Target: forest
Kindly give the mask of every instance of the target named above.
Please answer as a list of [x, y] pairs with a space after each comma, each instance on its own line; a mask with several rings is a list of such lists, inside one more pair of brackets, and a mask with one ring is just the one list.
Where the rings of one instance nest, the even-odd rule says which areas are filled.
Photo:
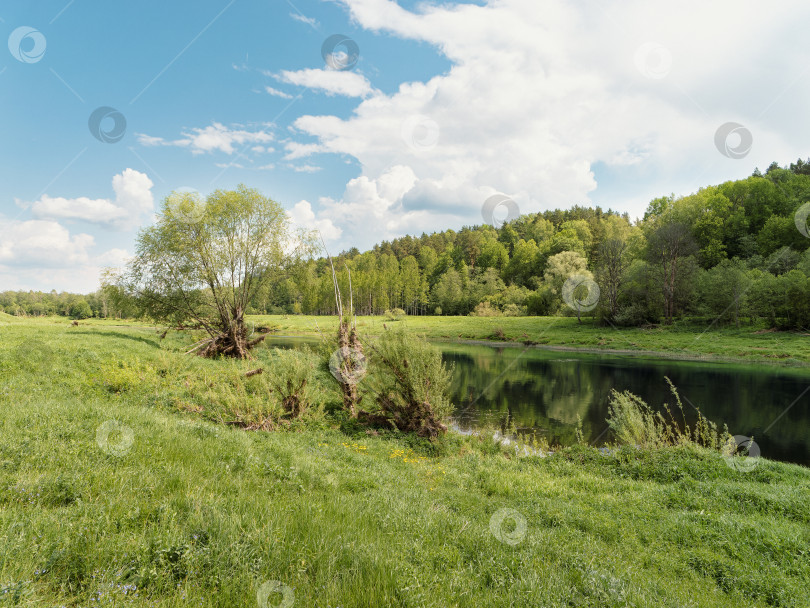
[[[703, 316], [724, 324], [764, 322], [772, 327], [798, 329], [810, 326], [810, 241], [807, 224], [810, 196], [810, 159], [781, 166], [773, 162], [763, 174], [758, 169], [748, 178], [705, 187], [685, 197], [666, 196], [651, 200], [642, 218], [634, 220], [611, 210], [583, 206], [524, 215], [499, 227], [484, 225], [383, 241], [365, 253], [353, 248], [332, 257], [342, 292], [352, 292], [357, 315], [379, 314], [400, 309], [410, 315], [509, 316], [575, 314], [563, 301], [562, 289], [566, 279], [574, 274], [592, 279], [600, 287], [598, 305], [586, 314], [599, 322], [620, 326], [641, 326]], [[250, 302], [249, 314], [336, 314], [330, 260], [325, 257], [298, 260], [278, 272]], [[102, 290], [85, 296], [65, 293], [0, 292], [0, 311], [17, 315], [61, 315], [78, 318], [132, 315], [132, 311], [116, 308]]]

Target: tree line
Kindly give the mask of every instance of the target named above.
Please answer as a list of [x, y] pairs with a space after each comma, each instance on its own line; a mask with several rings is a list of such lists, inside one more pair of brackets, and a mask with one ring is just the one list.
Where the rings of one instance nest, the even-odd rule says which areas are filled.
[[[355, 313], [365, 315], [401, 309], [411, 315], [540, 315], [573, 314], [562, 298], [565, 281], [573, 275], [593, 281], [599, 288], [598, 305], [588, 313], [600, 321], [623, 326], [668, 323], [687, 317], [704, 317], [735, 324], [763, 320], [775, 327], [810, 327], [810, 243], [806, 213], [810, 199], [810, 159], [782, 167], [773, 162], [764, 173], [757, 170], [747, 178], [706, 187], [685, 197], [665, 196], [651, 201], [641, 219], [596, 207], [581, 207], [523, 215], [501, 226], [474, 226], [384, 241], [365, 253], [354, 248], [331, 257], [340, 291], [352, 294]], [[307, 256], [284, 265], [269, 267], [247, 303], [246, 314], [336, 314], [332, 268], [328, 257]], [[139, 311], [101, 291], [85, 296], [52, 292], [0, 292], [0, 309], [10, 314], [84, 316], [133, 316]]]
[[[665, 196], [651, 201], [642, 218], [632, 222], [628, 215], [586, 206], [524, 215], [497, 228], [486, 225], [387, 240], [362, 253], [355, 248], [333, 257], [343, 292], [351, 285], [357, 314], [379, 314], [396, 307], [417, 315], [551, 315], [571, 312], [561, 296], [566, 279], [574, 274], [591, 279], [599, 286], [599, 305], [590, 313], [601, 321], [626, 326], [671, 322], [686, 317], [710, 317], [722, 323], [763, 320], [776, 327], [810, 327], [810, 243], [803, 206], [810, 201], [810, 159], [782, 167], [775, 162], [763, 173], [757, 169], [748, 178], [706, 187], [685, 197]], [[272, 313], [335, 314], [330, 262], [325, 258], [301, 260], [287, 274], [251, 302], [252, 312]]]

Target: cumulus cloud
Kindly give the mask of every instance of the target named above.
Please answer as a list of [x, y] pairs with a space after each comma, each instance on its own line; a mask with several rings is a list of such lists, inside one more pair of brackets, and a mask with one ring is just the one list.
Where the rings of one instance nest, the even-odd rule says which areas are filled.
[[283, 71], [275, 77], [282, 82], [322, 91], [331, 96], [336, 95], [351, 97], [365, 97], [375, 92], [370, 83], [363, 75], [350, 71], [342, 71], [322, 69], [304, 69], [296, 71]]
[[29, 206], [34, 217], [41, 220], [79, 220], [100, 225], [115, 230], [126, 230], [137, 226], [145, 215], [154, 209], [154, 201], [152, 192], [153, 182], [146, 174], [127, 168], [120, 174], [113, 176], [112, 185], [116, 199], [92, 199], [88, 197], [68, 198], [43, 195], [40, 199], [29, 204], [22, 202], [22, 206]]
[[95, 243], [93, 236], [85, 233], [71, 235], [68, 229], [53, 220], [31, 220], [23, 221], [6, 221], [0, 242], [0, 281], [8, 289], [38, 289], [46, 291], [53, 289], [87, 293], [98, 289], [100, 273], [103, 267], [122, 267], [130, 256], [126, 250], [114, 248], [97, 255], [91, 253]]
[[317, 230], [325, 241], [330, 242], [340, 238], [342, 234], [342, 230], [334, 225], [332, 221], [325, 218], [317, 219], [310, 203], [306, 200], [302, 200], [295, 204], [293, 208], [287, 211], [288, 215], [295, 226], [301, 228], [308, 230]]
[[[747, 11], [748, 2], [687, 0], [676, 5], [653, 4], [639, 0], [607, 6], [591, 0], [580, 4], [553, 0], [538, 7], [536, 0], [501, 0], [485, 4], [423, 5], [414, 13], [390, 0], [341, 0], [357, 24], [368, 30], [432, 45], [453, 63], [450, 70], [425, 82], [405, 82], [392, 95], [373, 90], [365, 78], [356, 73], [313, 70], [281, 73], [286, 82], [363, 98], [348, 118], [325, 115], [301, 115], [293, 126], [316, 143], [286, 142], [287, 160], [325, 153], [354, 156], [361, 164], [362, 175], [348, 183], [341, 200], [320, 203], [318, 213], [352, 234], [351, 224], [364, 216], [366, 223], [354, 244], [367, 246], [387, 235], [481, 221], [481, 204], [496, 190], [511, 195], [525, 212], [581, 203], [611, 204], [638, 216], [652, 197], [675, 191], [689, 192], [704, 184], [749, 174], [754, 166], [806, 154], [798, 135], [788, 142], [783, 134], [799, 132], [788, 124], [780, 126], [775, 115], [766, 120], [770, 103], [788, 103], [808, 86], [796, 78], [808, 59], [796, 19], [785, 19], [782, 11]], [[755, 148], [743, 164], [721, 156], [712, 144], [716, 128], [729, 120], [740, 120], [755, 134]], [[597, 187], [597, 171], [609, 171], [630, 183], [645, 183], [632, 200], [603, 200]], [[388, 191], [384, 182], [396, 167], [406, 167], [413, 176], [408, 191]], [[797, 0], [790, 0], [790, 10], [808, 16], [810, 7]], [[784, 71], [762, 57], [787, 58]], [[793, 95], [778, 94], [794, 86]], [[327, 85], [327, 77], [343, 78]]]
[[223, 152], [229, 155], [233, 154], [235, 150], [234, 145], [259, 144], [266, 144], [273, 141], [273, 135], [264, 129], [249, 131], [239, 127], [228, 127], [215, 121], [213, 124], [204, 128], [192, 128], [182, 132], [180, 139], [170, 140], [145, 134], [137, 134], [139, 143], [145, 146], [171, 146], [189, 148], [194, 155], [218, 151]]
[[11, 221], [5, 228], [0, 245], [0, 266], [13, 265], [19, 267], [33, 266], [43, 268], [64, 268], [88, 263], [90, 259], [88, 249], [94, 245], [94, 237], [84, 233], [71, 236], [69, 230], [55, 221], [37, 220]]

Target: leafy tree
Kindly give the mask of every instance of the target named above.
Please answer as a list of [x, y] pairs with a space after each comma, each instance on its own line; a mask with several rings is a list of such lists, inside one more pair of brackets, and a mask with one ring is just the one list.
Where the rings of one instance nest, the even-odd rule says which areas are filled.
[[648, 240], [648, 258], [651, 264], [657, 267], [659, 272], [659, 279], [664, 300], [664, 315], [667, 324], [671, 324], [675, 316], [677, 303], [681, 292], [678, 288], [686, 283], [685, 279], [692, 266], [685, 261], [697, 252], [697, 246], [688, 227], [682, 223], [674, 222], [666, 222], [654, 230]]
[[609, 238], [601, 243], [598, 253], [598, 264], [597, 275], [605, 308], [607, 309], [608, 317], [612, 320], [618, 312], [619, 298], [626, 271], [631, 260], [627, 254], [627, 243], [619, 238]]
[[136, 254], [119, 280], [124, 292], [133, 295], [142, 313], [157, 321], [172, 325], [192, 324], [206, 332], [208, 337], [194, 347], [203, 356], [223, 355], [240, 358], [248, 357], [250, 349], [266, 336], [250, 338], [244, 318], [248, 304], [272, 274], [288, 265], [292, 258], [288, 252], [293, 241], [287, 214], [279, 204], [255, 190], [241, 185], [234, 191], [218, 190], [210, 194], [204, 203], [197, 195], [173, 193], [164, 200], [158, 222], [140, 232], [137, 239]]
[[739, 328], [741, 312], [746, 308], [746, 295], [752, 282], [744, 263], [739, 260], [725, 260], [705, 273], [702, 277], [701, 284], [701, 297], [711, 315], [720, 321], [727, 321], [732, 320]]
[[[550, 257], [548, 261], [544, 275], [545, 284], [549, 286], [552, 292], [558, 299], [558, 306], [562, 291], [563, 286], [568, 279], [575, 275], [583, 276], [589, 279], [593, 278], [592, 274], [587, 268], [587, 261], [580, 253], [573, 251], [565, 251]], [[578, 297], [580, 294], [573, 294]]]
[[508, 282], [514, 283], [520, 285], [527, 285], [532, 276], [539, 274], [537, 264], [540, 251], [534, 240], [525, 241], [522, 238], [516, 245], [512, 256], [504, 271], [504, 279]]
[[78, 298], [71, 304], [69, 314], [74, 319], [86, 319], [92, 317], [93, 315], [91, 308], [85, 298]]

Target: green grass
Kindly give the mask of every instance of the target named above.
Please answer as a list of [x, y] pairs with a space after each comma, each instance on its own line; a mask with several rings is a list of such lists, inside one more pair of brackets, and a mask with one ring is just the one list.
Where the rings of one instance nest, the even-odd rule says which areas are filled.
[[[710, 359], [776, 363], [798, 366], [810, 366], [810, 341], [807, 333], [769, 331], [763, 326], [743, 325], [740, 329], [712, 324], [712, 320], [681, 322], [670, 327], [662, 326], [651, 328], [617, 328], [596, 325], [593, 320], [587, 319], [580, 323], [573, 317], [424, 317], [412, 316], [400, 321], [391, 321], [382, 316], [358, 317], [358, 328], [367, 334], [376, 335], [383, 331], [383, 325], [404, 325], [434, 340], [500, 341], [522, 343], [528, 340], [542, 348], [552, 348], [627, 352], [682, 359]], [[282, 334], [317, 336], [319, 331], [331, 333], [337, 326], [336, 317], [289, 315], [263, 315], [251, 317], [256, 323], [277, 327]]]
[[[272, 374], [272, 352], [264, 348], [257, 362], [205, 361], [181, 355], [188, 338], [172, 337], [160, 342], [156, 333], [143, 327], [1, 320], [0, 334], [0, 606], [258, 606], [256, 595], [266, 581], [277, 581], [293, 590], [295, 607], [614, 606], [784, 606], [810, 606], [810, 470], [761, 459], [750, 473], [733, 469], [716, 453], [687, 448], [646, 451], [625, 448], [608, 455], [583, 447], [568, 448], [548, 457], [517, 457], [488, 438], [449, 436], [435, 445], [396, 435], [372, 435], [340, 425], [327, 414], [339, 398], [328, 376], [317, 376], [320, 404], [306, 424], [291, 424], [282, 432], [250, 432], [222, 423], [240, 410], [228, 400], [243, 371], [262, 364]], [[262, 384], [243, 392], [250, 408], [260, 407]], [[282, 595], [275, 593], [267, 606], [282, 605]]]

